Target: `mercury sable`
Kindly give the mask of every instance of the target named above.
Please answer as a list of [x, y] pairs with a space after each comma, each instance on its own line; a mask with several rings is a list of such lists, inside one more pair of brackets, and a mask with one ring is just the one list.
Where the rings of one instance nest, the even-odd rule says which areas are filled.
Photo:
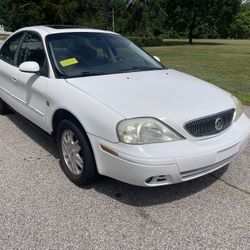
[[5, 114], [11, 108], [54, 137], [57, 145], [62, 169], [68, 178], [77, 185], [83, 185], [92, 181], [100, 174], [138, 186], [158, 186], [186, 181], [214, 171], [230, 163], [246, 146], [250, 132], [250, 121], [243, 112], [242, 105], [238, 99], [225, 91], [211, 84], [175, 70], [166, 68], [159, 62], [159, 58], [153, 57], [119, 34], [99, 30], [53, 26], [38, 26], [21, 29], [12, 34], [3, 45], [0, 51], [0, 113]]

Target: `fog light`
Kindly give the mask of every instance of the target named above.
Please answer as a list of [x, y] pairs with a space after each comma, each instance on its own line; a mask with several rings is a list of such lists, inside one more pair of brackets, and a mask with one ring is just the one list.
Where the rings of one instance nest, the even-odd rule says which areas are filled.
[[145, 180], [146, 183], [150, 183], [152, 181], [153, 177], [150, 177]]

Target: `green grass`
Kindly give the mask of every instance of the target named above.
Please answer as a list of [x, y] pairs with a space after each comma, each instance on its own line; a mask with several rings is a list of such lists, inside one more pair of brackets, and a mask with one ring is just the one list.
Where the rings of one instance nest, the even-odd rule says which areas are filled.
[[185, 40], [165, 40], [166, 46], [160, 47], [154, 47], [146, 48], [151, 54], [160, 57], [162, 63], [169, 68], [174, 68], [179, 70], [185, 72], [212, 83], [230, 92], [240, 98], [243, 103], [250, 104], [250, 40], [194, 40], [194, 45], [191, 46], [187, 44]]

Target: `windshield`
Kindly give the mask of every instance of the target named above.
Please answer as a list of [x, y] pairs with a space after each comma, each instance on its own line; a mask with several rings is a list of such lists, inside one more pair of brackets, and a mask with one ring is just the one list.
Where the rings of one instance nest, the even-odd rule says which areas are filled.
[[55, 70], [58, 77], [63, 77], [67, 78], [106, 74], [121, 73], [136, 71], [157, 70], [165, 69], [164, 67], [153, 58], [126, 38], [116, 34], [81, 32], [75, 33], [64, 33], [48, 35], [46, 39], [48, 48], [53, 64]]

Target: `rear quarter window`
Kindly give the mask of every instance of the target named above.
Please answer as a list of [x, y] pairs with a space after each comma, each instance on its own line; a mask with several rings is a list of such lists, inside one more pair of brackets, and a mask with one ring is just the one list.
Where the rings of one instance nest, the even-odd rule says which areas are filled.
[[1, 48], [0, 53], [0, 59], [1, 59], [11, 64], [14, 64], [15, 56], [19, 45], [23, 36], [23, 33], [19, 33], [13, 36], [5, 42]]

